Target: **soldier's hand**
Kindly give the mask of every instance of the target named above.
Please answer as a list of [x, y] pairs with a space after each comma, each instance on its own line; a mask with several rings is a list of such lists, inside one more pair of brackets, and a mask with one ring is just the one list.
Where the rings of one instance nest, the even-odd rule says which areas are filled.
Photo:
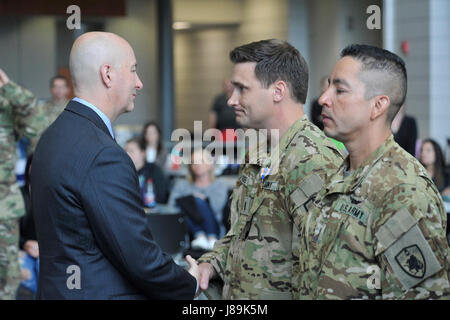
[[213, 266], [209, 263], [201, 263], [198, 267], [200, 272], [200, 287], [203, 291], [207, 289], [209, 285], [209, 280], [216, 276], [216, 272]]
[[7, 84], [9, 81], [9, 79], [5, 72], [1, 69], [0, 70], [0, 88]]

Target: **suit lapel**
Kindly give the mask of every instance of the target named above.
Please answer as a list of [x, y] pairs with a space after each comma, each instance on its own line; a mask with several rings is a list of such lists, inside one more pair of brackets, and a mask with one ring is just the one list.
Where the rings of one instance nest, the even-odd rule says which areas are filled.
[[76, 101], [71, 100], [68, 104], [65, 110], [76, 114], [87, 119], [93, 123], [96, 126], [103, 131], [115, 141], [112, 137], [106, 125], [103, 121], [98, 115], [97, 113], [88, 107]]

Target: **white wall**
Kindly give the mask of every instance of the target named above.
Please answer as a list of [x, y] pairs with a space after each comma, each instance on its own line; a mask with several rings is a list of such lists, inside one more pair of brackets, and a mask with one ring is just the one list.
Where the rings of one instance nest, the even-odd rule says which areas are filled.
[[172, 0], [173, 6], [173, 21], [185, 21], [187, 22], [204, 24], [209, 23], [239, 23], [242, 19], [242, 0]]
[[365, 12], [369, 5], [375, 4], [381, 6], [381, 0], [307, 0], [309, 28], [310, 88], [308, 96], [310, 101], [314, 98], [320, 95], [320, 79], [324, 76], [330, 75], [334, 65], [339, 58], [340, 51], [348, 45], [354, 43], [372, 45], [382, 47], [382, 34], [381, 30], [369, 30], [366, 25], [367, 18], [371, 16]]
[[[288, 5], [288, 12], [289, 16], [288, 23], [288, 42], [300, 51], [307, 63], [309, 68], [309, 74], [311, 74], [310, 64], [309, 47], [309, 27], [310, 20], [309, 16], [307, 0], [289, 0]], [[311, 93], [310, 89], [311, 83], [311, 75], [309, 75], [309, 80], [307, 100], [304, 107], [304, 111], [309, 115], [309, 111], [310, 101], [315, 97], [311, 97]]]
[[[394, 2], [395, 6], [394, 43], [394, 52], [404, 59], [407, 69], [408, 74], [407, 113], [415, 117], [418, 125], [418, 132], [420, 139], [429, 136], [430, 112], [430, 51], [430, 12], [428, 0], [399, 0]], [[409, 42], [410, 51], [406, 56], [401, 49], [401, 44], [404, 40]]]
[[339, 36], [339, 49], [341, 50], [351, 44], [364, 44], [382, 47], [382, 31], [377, 29], [367, 29], [367, 19], [372, 15], [366, 13], [368, 7], [372, 5], [378, 5], [381, 9], [382, 5], [382, 0], [339, 0], [338, 8], [339, 16], [339, 28], [338, 32]]
[[[50, 16], [18, 17], [2, 17], [0, 21], [0, 68], [3, 68], [12, 79], [22, 84], [40, 98], [46, 98], [50, 97], [49, 88], [49, 81], [57, 72], [57, 42], [56, 21], [62, 17]], [[91, 21], [95, 20], [105, 22], [105, 31], [117, 33], [129, 41], [134, 50], [138, 63], [138, 74], [145, 85], [136, 98], [134, 111], [119, 118], [114, 124], [141, 124], [150, 119], [157, 119], [157, 103], [158, 99], [157, 78], [156, 7], [154, 0], [127, 0], [127, 17], [87, 18]]]
[[55, 18], [48, 16], [39, 16], [37, 17], [1, 17], [0, 22], [0, 67], [8, 74], [9, 78], [31, 90], [37, 97], [44, 98], [49, 97], [49, 79], [56, 74], [56, 31]]
[[429, 135], [438, 141], [445, 152], [447, 144], [447, 139], [450, 138], [450, 108], [449, 104], [450, 98], [450, 1], [446, 0], [432, 0], [430, 10], [430, 102], [429, 100], [430, 110]]
[[139, 91], [135, 101], [135, 108], [133, 112], [123, 115], [114, 123], [115, 125], [124, 124], [143, 124], [150, 120], [158, 120], [158, 110], [157, 105], [159, 93], [158, 91], [157, 80], [158, 75], [157, 70], [158, 57], [157, 38], [157, 12], [156, 1], [152, 0], [128, 0], [126, 4], [126, 17], [110, 17], [105, 20], [105, 31], [116, 33], [126, 39], [134, 49], [138, 65], [137, 70], [139, 76], [143, 84], [143, 89]]
[[339, 57], [339, 50], [340, 46], [339, 39], [339, 2], [334, 0], [315, 0], [317, 1], [308, 0], [309, 26], [309, 57], [310, 83], [308, 95], [310, 102], [320, 94], [319, 84], [321, 77], [330, 75], [333, 67]]
[[203, 120], [203, 130], [208, 128], [208, 115], [213, 99], [222, 89], [222, 83], [225, 78], [231, 76], [233, 66], [229, 59], [229, 52], [236, 46], [259, 40], [272, 38], [287, 39], [288, 9], [287, 0], [182, 0], [175, 0], [174, 5], [174, 21], [187, 21], [203, 25], [223, 23], [232, 24], [236, 26], [216, 28], [215, 27], [182, 31], [175, 31], [174, 36], [175, 43], [174, 48], [176, 92], [175, 127], [180, 127], [192, 129], [194, 120]]
[[216, 28], [214, 29], [196, 30], [175, 32], [174, 58], [175, 62], [175, 106], [175, 127], [180, 127], [193, 129], [193, 120], [199, 120], [203, 121], [203, 130], [208, 129], [208, 115], [214, 97], [222, 91], [222, 83], [224, 79], [231, 76], [232, 65], [228, 57], [229, 52], [236, 35], [237, 28]]

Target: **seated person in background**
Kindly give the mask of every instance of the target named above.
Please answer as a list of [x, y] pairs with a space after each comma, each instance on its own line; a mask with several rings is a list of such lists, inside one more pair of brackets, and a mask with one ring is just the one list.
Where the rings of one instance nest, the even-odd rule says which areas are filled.
[[193, 249], [200, 249], [211, 250], [215, 241], [224, 234], [225, 228], [222, 223], [222, 213], [227, 201], [228, 191], [226, 185], [215, 179], [214, 172], [214, 165], [211, 155], [205, 150], [195, 150], [191, 155], [191, 162], [187, 179], [178, 180], [175, 184], [168, 201], [169, 205], [174, 205], [181, 202], [176, 200], [188, 196], [192, 196], [195, 200], [197, 212], [200, 216], [200, 219], [196, 219], [191, 216], [187, 215], [186, 220], [189, 231], [194, 239], [191, 244]]
[[139, 184], [144, 205], [147, 207], [152, 207], [157, 204], [155, 203], [166, 204], [169, 191], [169, 182], [162, 170], [156, 163], [150, 163], [146, 162], [146, 156], [144, 142], [140, 137], [135, 137], [128, 140], [125, 145], [125, 150], [128, 154], [135, 165], [139, 180]]
[[158, 124], [154, 121], [150, 121], [143, 126], [142, 136], [144, 144], [144, 149], [146, 153], [146, 162], [151, 163], [155, 163], [164, 170], [168, 154], [168, 153], [163, 147], [161, 137], [161, 130]]
[[441, 195], [445, 195], [450, 196], [450, 188], [448, 185], [448, 180], [445, 174], [445, 166], [443, 154], [439, 145], [437, 142], [431, 139], [425, 139], [422, 143], [421, 150], [419, 156], [419, 160], [426, 169], [429, 175], [437, 187]]
[[32, 154], [27, 158], [25, 173], [25, 185], [20, 188], [24, 199], [26, 215], [20, 218], [19, 229], [20, 238], [19, 246], [22, 251], [19, 252], [19, 259], [21, 267], [21, 273], [22, 281], [18, 291], [17, 298], [19, 300], [35, 299], [35, 295], [37, 290], [39, 260], [39, 248], [37, 240], [34, 218], [31, 210], [30, 187], [30, 179], [29, 179], [31, 170]]

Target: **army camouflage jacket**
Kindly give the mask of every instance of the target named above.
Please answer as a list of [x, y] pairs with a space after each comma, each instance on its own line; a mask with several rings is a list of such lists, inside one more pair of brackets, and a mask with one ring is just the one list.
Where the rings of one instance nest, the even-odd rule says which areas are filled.
[[36, 147], [41, 135], [58, 117], [64, 110], [70, 100], [67, 100], [61, 103], [56, 103], [50, 99], [48, 100], [39, 100], [36, 107], [35, 113], [40, 115], [38, 129], [42, 133], [30, 139], [30, 144], [32, 151]]
[[[37, 101], [31, 92], [23, 88], [11, 81], [0, 88], [0, 190], [0, 220], [20, 217], [25, 213], [22, 196], [17, 183], [15, 175], [16, 151], [16, 143], [19, 138], [23, 136], [30, 138], [30, 140], [40, 135], [45, 128], [45, 122], [43, 116], [37, 112]], [[35, 148], [34, 144], [29, 150]]]
[[399, 146], [391, 135], [360, 167], [344, 178], [344, 170], [349, 166], [348, 157], [339, 170], [318, 194], [311, 209], [303, 222], [303, 234], [301, 264], [302, 274], [300, 299], [432, 299], [449, 298], [449, 249], [445, 235], [446, 215], [442, 200], [434, 184], [418, 161]]
[[277, 172], [269, 175], [262, 179], [261, 175], [266, 168], [270, 168], [274, 160], [260, 155], [256, 164], [247, 163], [241, 167], [236, 187], [232, 195], [230, 218], [230, 229], [223, 239], [217, 241], [212, 251], [202, 256], [198, 261], [211, 263], [223, 281], [222, 299], [291, 299], [293, 290], [298, 288], [292, 273], [293, 266], [298, 264], [298, 233], [295, 222], [301, 220], [294, 215], [300, 211], [298, 206], [305, 207], [320, 189], [327, 178], [337, 170], [344, 158], [336, 147], [319, 129], [309, 122], [306, 115], [296, 121], [281, 138], [279, 144], [279, 160]]
[[46, 121], [46, 127], [50, 126], [64, 110], [70, 100], [67, 100], [60, 103], [57, 103], [50, 99], [49, 100], [45, 100], [40, 103], [39, 106], [41, 113], [45, 115]]

